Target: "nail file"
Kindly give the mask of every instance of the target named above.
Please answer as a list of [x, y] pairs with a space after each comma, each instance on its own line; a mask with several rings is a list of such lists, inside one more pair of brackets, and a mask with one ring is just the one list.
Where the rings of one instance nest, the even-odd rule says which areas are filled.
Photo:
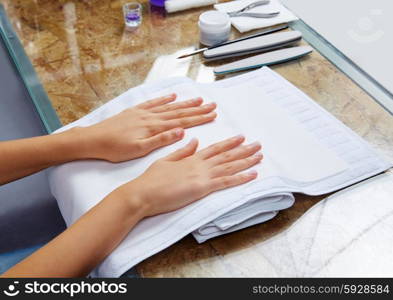
[[301, 32], [297, 31], [289, 31], [285, 32], [280, 32], [257, 37], [245, 40], [211, 49], [207, 50], [203, 53], [205, 60], [210, 61], [220, 59], [240, 56], [255, 53], [264, 52], [291, 45], [300, 41], [302, 37]]
[[241, 71], [257, 68], [264, 66], [281, 63], [291, 60], [299, 58], [308, 54], [314, 50], [309, 46], [297, 46], [299, 47], [294, 47], [282, 49], [258, 55], [227, 64], [214, 68], [214, 74], [218, 75]]

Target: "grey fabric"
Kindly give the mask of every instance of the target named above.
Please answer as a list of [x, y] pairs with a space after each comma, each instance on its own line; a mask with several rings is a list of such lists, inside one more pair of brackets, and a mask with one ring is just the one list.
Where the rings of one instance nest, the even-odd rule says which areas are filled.
[[[28, 247], [47, 242], [65, 229], [65, 223], [59, 211], [56, 201], [50, 193], [46, 172], [44, 171], [0, 187], [0, 253]], [[30, 137], [45, 134], [44, 128], [27, 91], [0, 38], [0, 141]]]

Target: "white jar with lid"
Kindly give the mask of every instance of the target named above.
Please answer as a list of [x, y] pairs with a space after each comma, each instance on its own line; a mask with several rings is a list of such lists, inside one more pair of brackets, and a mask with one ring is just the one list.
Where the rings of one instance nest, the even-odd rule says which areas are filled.
[[200, 42], [206, 46], [210, 46], [218, 44], [224, 42], [228, 40], [230, 35], [231, 25], [230, 17], [226, 13], [213, 10], [205, 12], [200, 15], [198, 24], [200, 31]]

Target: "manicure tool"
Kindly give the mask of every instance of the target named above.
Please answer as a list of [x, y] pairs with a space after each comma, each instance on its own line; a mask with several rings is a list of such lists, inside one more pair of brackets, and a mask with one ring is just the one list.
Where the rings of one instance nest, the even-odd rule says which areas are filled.
[[288, 28], [288, 24], [284, 24], [277, 27], [268, 28], [258, 32], [258, 33], [250, 35], [236, 39], [228, 41], [218, 45], [198, 49], [190, 53], [179, 56], [178, 59], [183, 58], [197, 54], [205, 51], [208, 50], [230, 44], [249, 39], [256, 37], [265, 35], [286, 29]]
[[252, 3], [237, 11], [227, 13], [231, 17], [236, 17], [243, 16], [247, 17], [264, 18], [271, 18], [276, 16], [281, 13], [280, 12], [262, 13], [257, 13], [247, 12], [250, 10], [256, 7], [269, 4], [271, 0], [264, 0], [260, 1], [257, 1]]
[[230, 44], [215, 48], [207, 50], [203, 53], [203, 55], [206, 61], [211, 61], [219, 59], [228, 58], [246, 55], [256, 53], [265, 52], [292, 45], [299, 42], [301, 40], [302, 36], [301, 32], [297, 31], [287, 31], [285, 32], [281, 32], [275, 33], [241, 41], [236, 43]]
[[309, 46], [301, 46], [297, 47], [294, 47], [282, 49], [258, 55], [227, 64], [214, 68], [214, 73], [217, 75], [221, 75], [234, 72], [243, 71], [269, 65], [282, 63], [302, 57], [312, 52], [314, 50]]

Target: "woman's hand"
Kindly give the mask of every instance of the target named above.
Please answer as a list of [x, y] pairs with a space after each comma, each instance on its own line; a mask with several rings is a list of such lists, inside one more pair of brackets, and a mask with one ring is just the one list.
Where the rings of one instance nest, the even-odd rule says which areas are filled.
[[185, 206], [215, 191], [246, 183], [256, 178], [258, 174], [254, 171], [240, 174], [236, 174], [259, 163], [263, 157], [261, 153], [256, 153], [262, 148], [258, 142], [248, 145], [241, 145], [244, 141], [244, 136], [238, 136], [210, 146], [196, 153], [198, 142], [194, 139], [185, 147], [154, 163], [138, 178], [120, 187], [110, 195], [124, 199], [130, 199], [133, 208], [142, 211], [144, 216], [151, 216], [172, 211]]
[[[139, 221], [146, 217], [175, 210], [185, 206], [215, 191], [249, 182], [257, 177], [256, 172], [238, 173], [260, 162], [262, 158], [262, 154], [256, 154], [262, 147], [257, 143], [246, 146], [240, 146], [244, 141], [244, 137], [240, 136], [218, 143], [196, 153], [197, 141], [193, 140], [185, 147], [154, 163], [138, 178], [120, 187], [111, 193], [66, 230], [46, 245], [2, 275], [6, 277], [80, 277], [85, 276], [99, 263], [110, 254]], [[33, 150], [30, 154], [35, 156], [36, 146], [42, 142], [30, 143]], [[54, 148], [44, 156], [59, 152]]]
[[187, 101], [170, 104], [168, 104], [176, 99], [176, 94], [167, 96], [145, 102], [134, 107], [127, 109], [120, 113], [99, 123], [89, 127], [77, 128], [74, 133], [79, 132], [79, 136], [82, 141], [80, 151], [83, 151], [85, 158], [103, 159], [113, 162], [118, 162], [125, 161], [143, 156], [158, 148], [171, 144], [182, 139], [184, 135], [184, 129], [209, 122], [215, 119], [216, 115], [213, 111], [216, 107], [215, 103], [201, 105], [203, 100], [199, 98]]

